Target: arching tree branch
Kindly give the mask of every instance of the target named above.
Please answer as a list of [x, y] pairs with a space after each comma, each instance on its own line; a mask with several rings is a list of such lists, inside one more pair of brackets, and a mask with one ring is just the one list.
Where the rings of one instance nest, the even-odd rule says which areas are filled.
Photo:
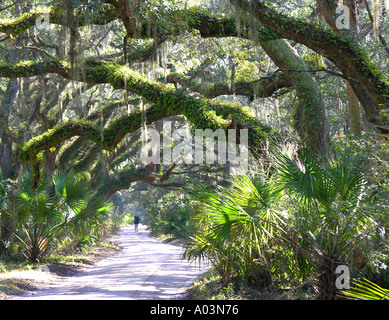
[[[4, 20], [0, 20], [0, 32], [8, 34], [19, 34], [35, 26], [39, 17], [45, 14], [48, 14], [50, 23], [61, 25], [68, 26], [68, 22], [63, 12], [63, 8], [60, 6], [51, 6], [44, 9], [32, 10], [28, 13], [26, 13], [17, 18]], [[116, 9], [110, 5], [104, 5], [98, 13], [87, 17], [81, 13], [77, 15], [78, 21], [78, 25], [81, 27], [89, 24], [104, 25], [118, 19], [119, 15]]]
[[[259, 149], [270, 134], [275, 133], [271, 128], [262, 124], [252, 115], [250, 110], [239, 105], [233, 104], [206, 101], [189, 96], [166, 85], [150, 81], [139, 74], [126, 67], [111, 63], [105, 63], [94, 60], [89, 60], [83, 66], [84, 81], [94, 84], [109, 83], [116, 89], [125, 89], [141, 96], [155, 105], [147, 110], [146, 118], [148, 122], [172, 115], [182, 114], [197, 127], [203, 129], [240, 129], [247, 128], [249, 132], [249, 145], [252, 150]], [[56, 127], [33, 139], [24, 146], [20, 153], [20, 158], [25, 161], [34, 161], [37, 154], [43, 150], [60, 144], [74, 136], [83, 136], [109, 150], [113, 149], [126, 133], [132, 132], [139, 128], [142, 120], [139, 111], [112, 121], [109, 127], [103, 130], [95, 124], [85, 121], [77, 121]], [[52, 73], [56, 73], [70, 79], [71, 75], [69, 66], [59, 60], [50, 60], [38, 63], [29, 62], [16, 65], [0, 65], [0, 77], [22, 77]]]
[[370, 100], [374, 102], [374, 105], [363, 104], [369, 121], [375, 122], [378, 118], [379, 108], [378, 106], [388, 100], [389, 92], [389, 85], [383, 78], [375, 67], [370, 62], [360, 47], [354, 41], [331, 30], [325, 29], [302, 20], [303, 19], [295, 19], [279, 13], [269, 6], [265, 5], [262, 1], [256, 0], [249, 1], [245, 0], [230, 0], [234, 5], [239, 8], [250, 14], [262, 24], [267, 27], [275, 31], [280, 33], [285, 37], [303, 44], [315, 51], [322, 54], [332, 61], [337, 67], [343, 73], [357, 80], [364, 91], [356, 90], [356, 94], [362, 103], [366, 100], [364, 94], [369, 96]]
[[168, 75], [167, 80], [168, 83], [178, 83], [183, 86], [187, 87], [191, 90], [199, 93], [207, 98], [213, 98], [222, 95], [229, 95], [236, 94], [251, 97], [255, 96], [263, 98], [272, 96], [279, 89], [291, 87], [292, 85], [290, 81], [283, 72], [278, 73], [274, 73], [251, 82], [239, 82], [235, 83], [234, 89], [226, 82], [217, 82], [213, 83], [203, 82], [201, 83], [191, 78], [178, 73], [172, 73]]

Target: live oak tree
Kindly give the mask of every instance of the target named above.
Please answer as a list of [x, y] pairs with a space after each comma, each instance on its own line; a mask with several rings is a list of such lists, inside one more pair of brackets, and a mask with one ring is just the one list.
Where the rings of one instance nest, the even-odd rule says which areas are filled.
[[[17, 171], [21, 165], [31, 164], [37, 174], [42, 168], [51, 173], [57, 167], [73, 168], [78, 171], [90, 171], [97, 197], [107, 200], [111, 195], [137, 181], [152, 183], [156, 181], [143, 166], [127, 163], [140, 149], [135, 138], [141, 128], [169, 117], [183, 116], [197, 129], [248, 129], [250, 154], [257, 155], [270, 143], [277, 143], [285, 133], [258, 120], [247, 106], [252, 101], [292, 91], [297, 95], [293, 108], [293, 125], [301, 140], [301, 146], [319, 154], [328, 152], [329, 147], [325, 106], [317, 79], [317, 72], [323, 72], [347, 80], [361, 104], [368, 121], [386, 130], [379, 116], [389, 97], [389, 86], [384, 76], [371, 61], [356, 39], [334, 28], [336, 1], [324, 0], [310, 1], [311, 5], [320, 7], [327, 25], [315, 22], [308, 16], [302, 17], [287, 15], [278, 1], [236, 0], [219, 3], [225, 12], [216, 12], [182, 1], [148, 1], [106, 0], [89, 1], [57, 0], [49, 6], [37, 7], [38, 1], [19, 3], [4, 2], [0, 24], [1, 40], [5, 56], [0, 65], [0, 77], [9, 79], [1, 104], [1, 167], [6, 176], [13, 178], [10, 167]], [[228, 48], [221, 48], [219, 52], [201, 52], [200, 63], [180, 63], [178, 56], [172, 64], [166, 57], [168, 53], [174, 55], [177, 45], [187, 42], [189, 52], [197, 41], [201, 43], [196, 34], [205, 40], [239, 39], [244, 41], [238, 48], [251, 48], [254, 52], [251, 66], [262, 61], [254, 56], [266, 53], [276, 68], [251, 78], [238, 76], [236, 59], [247, 60], [239, 57], [240, 49], [234, 55], [228, 55]], [[321, 65], [309, 66], [294, 47], [297, 43], [304, 46], [329, 63], [331, 69]], [[214, 99], [225, 95], [247, 97], [246, 105]], [[169, 174], [160, 173], [166, 183]], [[210, 69], [218, 64], [219, 68], [215, 73]]]

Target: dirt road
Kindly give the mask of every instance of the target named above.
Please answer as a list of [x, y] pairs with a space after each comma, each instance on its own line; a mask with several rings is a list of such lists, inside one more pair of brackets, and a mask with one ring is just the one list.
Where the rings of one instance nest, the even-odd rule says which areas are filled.
[[187, 287], [208, 268], [208, 264], [200, 266], [180, 259], [182, 248], [175, 245], [164, 243], [151, 236], [144, 226], [139, 224], [139, 233], [135, 233], [132, 227], [123, 228], [116, 242], [122, 247], [121, 251], [116, 255], [101, 261], [77, 275], [47, 286], [31, 294], [26, 295], [21, 299], [70, 300], [119, 299], [181, 299]]

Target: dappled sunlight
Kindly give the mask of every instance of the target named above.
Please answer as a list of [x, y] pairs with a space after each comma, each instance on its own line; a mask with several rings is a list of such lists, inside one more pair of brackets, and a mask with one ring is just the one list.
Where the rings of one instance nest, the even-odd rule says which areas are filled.
[[135, 233], [132, 227], [126, 227], [121, 230], [117, 243], [121, 246], [122, 250], [114, 256], [100, 261], [90, 268], [72, 277], [54, 284], [27, 296], [22, 299], [78, 300], [111, 299], [180, 299], [187, 288], [194, 280], [207, 270], [209, 266], [205, 264], [199, 265], [180, 259], [183, 249], [179, 246], [163, 243], [159, 240], [151, 236], [144, 225], [139, 224], [139, 233]]

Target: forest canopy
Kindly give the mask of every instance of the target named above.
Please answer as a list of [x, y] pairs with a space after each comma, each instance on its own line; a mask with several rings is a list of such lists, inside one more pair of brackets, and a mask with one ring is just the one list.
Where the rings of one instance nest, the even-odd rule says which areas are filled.
[[[142, 163], [140, 153], [150, 139], [150, 133], [157, 132], [164, 147], [157, 150], [162, 155], [197, 130], [209, 132], [234, 132], [234, 141], [242, 146], [247, 131], [248, 162], [251, 174], [261, 167], [268, 178], [283, 168], [274, 158], [279, 150], [292, 149], [308, 162], [323, 159], [326, 173], [334, 169], [332, 160], [341, 140], [357, 153], [367, 145], [374, 145], [377, 164], [369, 168], [387, 178], [385, 151], [389, 134], [389, 96], [388, 59], [389, 1], [349, 0], [295, 0], [291, 1], [261, 0], [3, 0], [0, 6], [0, 106], [1, 230], [0, 253], [6, 250], [6, 243], [17, 230], [17, 222], [25, 219], [24, 196], [18, 200], [16, 195], [28, 194], [39, 208], [41, 191], [56, 213], [66, 211], [55, 229], [51, 228], [30, 247], [30, 258], [39, 260], [47, 240], [73, 219], [76, 223], [109, 211], [108, 202], [125, 207], [129, 201], [163, 212], [163, 204], [156, 208], [160, 192], [177, 192], [181, 204], [186, 201], [179, 195], [194, 181], [218, 186], [230, 184], [232, 163], [207, 163], [205, 151], [198, 163], [186, 163], [184, 157], [170, 158], [170, 163]], [[88, 190], [83, 199], [72, 199], [64, 186]], [[325, 200], [317, 195], [307, 196], [308, 202], [317, 196], [328, 210], [339, 194], [334, 191], [333, 198]], [[53, 186], [62, 192], [55, 202], [51, 197]], [[4, 205], [14, 195], [12, 207]], [[239, 145], [233, 154], [244, 154]], [[366, 142], [344, 142], [350, 138]], [[169, 136], [166, 123], [175, 134]], [[187, 148], [196, 147], [194, 139]], [[69, 206], [59, 208], [67, 200]]]
[[[112, 152], [128, 133], [132, 133], [141, 126], [142, 116], [136, 110], [144, 101], [147, 105], [143, 121], [150, 122], [179, 113], [198, 128], [250, 128], [250, 149], [258, 149], [270, 131], [280, 131], [262, 123], [248, 112], [242, 112], [240, 99], [248, 98], [242, 105], [256, 107], [261, 98], [295, 94], [291, 108], [293, 127], [307, 148], [322, 152], [327, 148], [329, 132], [326, 125], [325, 102], [319, 87], [319, 77], [336, 77], [347, 80], [351, 91], [362, 105], [364, 118], [368, 124], [387, 130], [379, 111], [384, 109], [389, 94], [387, 80], [375, 63], [370, 60], [365, 46], [361, 45], [350, 29], [339, 29], [333, 24], [337, 21], [335, 1], [317, 1], [316, 8], [310, 3], [280, 5], [277, 1], [222, 1], [209, 3], [194, 1], [61, 1], [57, 2], [33, 1], [28, 3], [5, 6], [0, 30], [3, 34], [4, 58], [0, 70], [0, 76], [19, 80], [38, 79], [40, 86], [33, 88], [36, 97], [21, 93], [22, 83], [9, 82], [8, 95], [17, 91], [24, 100], [20, 104], [34, 103], [34, 108], [22, 122], [31, 125], [45, 118], [45, 133], [26, 140], [15, 135], [16, 130], [8, 128], [9, 118], [1, 119], [5, 138], [18, 145], [18, 160], [36, 162], [36, 155], [45, 150], [55, 149], [52, 161], [68, 146], [72, 137], [81, 136], [94, 144], [88, 151], [96, 153], [97, 146]], [[109, 109], [114, 115], [96, 112], [105, 104], [118, 98], [129, 111], [132, 107], [135, 112], [124, 115], [119, 106]], [[377, 38], [382, 31], [381, 24], [378, 31], [374, 17], [365, 27], [365, 39], [369, 30]], [[233, 96], [235, 100], [232, 104], [212, 101], [219, 96]], [[361, 2], [348, 18], [351, 22], [359, 18], [359, 7], [367, 7]], [[186, 44], [195, 43], [202, 54], [195, 54]], [[385, 55], [385, 45], [378, 45], [376, 56]], [[294, 6], [296, 14], [287, 16], [283, 11]], [[100, 124], [95, 119], [89, 120], [91, 110], [99, 115]], [[186, 51], [187, 58], [184, 64], [177, 58]], [[48, 86], [56, 87], [51, 96], [46, 93]], [[134, 96], [142, 98], [142, 102], [130, 103]], [[74, 108], [69, 120], [67, 104]], [[115, 90], [107, 100], [108, 88]], [[82, 117], [74, 115], [77, 106]], [[195, 93], [201, 95], [194, 100], [191, 96]], [[263, 70], [268, 61], [268, 70]], [[54, 168], [53, 163], [45, 164]]]

